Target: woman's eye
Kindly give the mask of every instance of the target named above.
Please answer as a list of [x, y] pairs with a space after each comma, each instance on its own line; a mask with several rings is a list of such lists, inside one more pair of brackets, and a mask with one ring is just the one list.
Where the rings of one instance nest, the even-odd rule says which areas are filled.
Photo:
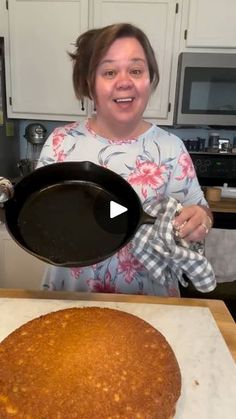
[[142, 70], [137, 68], [133, 68], [135, 69], [131, 69], [130, 73], [131, 71], [131, 74], [138, 76], [140, 76], [142, 74]]
[[110, 78], [114, 77], [115, 75], [115, 71], [113, 70], [108, 70], [104, 71], [104, 76]]

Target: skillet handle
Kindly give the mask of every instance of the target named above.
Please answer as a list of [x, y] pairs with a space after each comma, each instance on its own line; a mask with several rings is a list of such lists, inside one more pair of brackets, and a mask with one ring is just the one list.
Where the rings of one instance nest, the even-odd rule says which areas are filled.
[[157, 217], [152, 216], [148, 214], [144, 211], [143, 211], [141, 215], [140, 221], [139, 225], [146, 224], [154, 224], [157, 218]]
[[14, 188], [11, 182], [7, 179], [3, 177], [0, 177], [0, 204], [2, 204], [9, 200], [13, 195], [14, 193]]

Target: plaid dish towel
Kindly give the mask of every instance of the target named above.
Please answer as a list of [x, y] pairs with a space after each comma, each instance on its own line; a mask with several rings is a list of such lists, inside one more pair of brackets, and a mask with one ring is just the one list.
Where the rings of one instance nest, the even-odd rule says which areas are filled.
[[157, 204], [156, 202], [145, 206], [144, 210], [151, 215], [158, 217], [153, 225], [149, 224], [145, 224], [140, 227], [132, 241], [133, 245], [133, 253], [159, 283], [163, 285], [170, 276], [177, 278], [182, 285], [186, 287], [187, 283], [182, 276], [184, 272], [198, 291], [205, 292], [211, 292], [216, 286], [216, 281], [214, 272], [212, 266], [203, 255], [203, 243], [195, 243], [191, 244], [177, 237], [172, 224], [175, 216], [181, 210], [182, 206], [173, 197], [167, 197]]

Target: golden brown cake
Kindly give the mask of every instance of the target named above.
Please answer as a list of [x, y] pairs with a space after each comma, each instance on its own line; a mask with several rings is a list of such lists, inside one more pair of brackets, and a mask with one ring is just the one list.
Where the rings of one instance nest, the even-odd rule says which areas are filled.
[[174, 417], [176, 403], [180, 395], [181, 379], [179, 367], [173, 351], [163, 335], [142, 319], [122, 311], [105, 308], [90, 307], [92, 308], [73, 308], [53, 312], [35, 319], [25, 324], [9, 335], [0, 345], [0, 418], [35, 419], [168, 419]]

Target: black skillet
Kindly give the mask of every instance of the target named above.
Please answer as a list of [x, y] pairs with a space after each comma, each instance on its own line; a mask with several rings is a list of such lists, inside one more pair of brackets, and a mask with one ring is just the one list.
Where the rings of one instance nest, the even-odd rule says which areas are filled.
[[[145, 223], [154, 223], [156, 219], [144, 212], [139, 197], [129, 183], [116, 173], [88, 161], [82, 162], [67, 162], [51, 164], [40, 168], [23, 178], [15, 185], [13, 197], [5, 203], [5, 220], [8, 231], [14, 240], [24, 249], [31, 254], [44, 261], [51, 264], [64, 267], [88, 266], [104, 260], [114, 254], [130, 241], [140, 226]], [[125, 212], [115, 217], [110, 218], [110, 206], [112, 201], [128, 209]]]

